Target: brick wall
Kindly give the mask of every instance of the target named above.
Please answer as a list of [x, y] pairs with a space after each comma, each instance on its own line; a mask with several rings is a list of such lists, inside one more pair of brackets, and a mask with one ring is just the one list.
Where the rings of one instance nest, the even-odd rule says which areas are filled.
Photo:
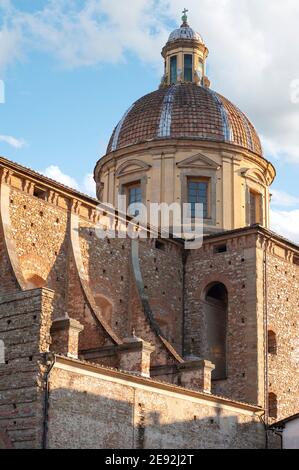
[[[298, 248], [271, 233], [256, 227], [207, 237], [202, 249], [188, 252], [184, 265], [184, 250], [178, 242], [165, 240], [157, 248], [154, 240], [140, 240], [137, 255], [129, 239], [99, 240], [94, 232], [95, 211], [96, 203], [88, 198], [80, 203], [72, 193], [49, 190], [46, 198], [33, 196], [32, 184], [22, 177], [13, 175], [1, 181], [0, 276], [0, 294], [6, 294], [0, 301], [0, 333], [8, 346], [8, 364], [0, 365], [1, 382], [0, 411], [3, 415], [2, 423], [16, 446], [40, 446], [40, 425], [37, 421], [41, 411], [40, 393], [36, 383], [41, 372], [38, 356], [49, 349], [51, 340], [49, 333], [51, 320], [66, 315], [80, 322], [84, 328], [79, 337], [79, 350], [85, 352], [106, 348], [109, 354], [93, 355], [92, 360], [109, 366], [118, 367], [117, 347], [134, 332], [156, 348], [151, 356], [151, 370], [153, 375], [170, 382], [179, 383], [178, 364], [183, 360], [178, 356], [197, 356], [208, 360], [207, 333], [207, 319], [205, 315], [205, 289], [215, 282], [224, 283], [228, 292], [227, 333], [227, 380], [213, 380], [213, 393], [234, 399], [264, 405], [270, 392], [277, 396], [277, 420], [297, 411], [299, 378], [295, 375], [298, 367]], [[277, 351], [266, 356], [267, 336], [268, 329], [276, 333]], [[40, 284], [53, 290], [30, 290]], [[226, 245], [226, 250], [216, 250], [221, 245]], [[265, 370], [266, 361], [269, 367], [267, 377]], [[73, 226], [75, 214], [77, 225]], [[20, 390], [14, 386], [20, 383]]]
[[268, 355], [269, 374], [268, 375], [268, 393], [274, 393], [277, 397], [277, 418], [273, 420], [283, 419], [298, 412], [299, 396], [299, 318], [298, 314], [299, 310], [299, 266], [293, 263], [293, 259], [286, 259], [282, 250], [281, 257], [274, 253], [267, 253], [267, 303], [268, 331], [272, 331], [276, 336], [276, 350]]
[[[54, 291], [54, 318], [60, 318], [67, 312], [70, 317], [79, 321], [85, 327], [80, 336], [79, 350], [84, 350], [113, 345], [113, 340], [103, 325], [103, 319], [112, 332], [120, 338], [130, 337], [134, 328], [137, 335], [154, 344], [156, 348], [152, 358], [154, 364], [163, 364], [169, 362], [169, 353], [146, 318], [137, 292], [131, 265], [131, 243], [129, 239], [101, 240], [97, 238], [94, 227], [94, 220], [92, 216], [95, 206], [85, 206], [81, 203], [75, 204], [73, 199], [57, 194], [51, 197], [37, 198], [23, 180], [13, 176], [10, 180], [11, 186], [3, 185], [8, 188], [6, 209], [9, 225], [6, 229], [6, 237], [10, 244], [10, 251], [15, 259], [15, 275], [24, 278], [24, 289], [45, 286]], [[140, 243], [140, 264], [153, 315], [167, 340], [181, 350], [182, 340], [182, 262], [179, 244], [165, 242], [166, 251], [157, 250], [152, 241], [145, 240]], [[79, 216], [77, 253], [82, 261], [82, 270], [74, 257], [74, 243], [70, 234], [70, 219], [73, 211]], [[8, 261], [3, 258], [2, 269], [6, 284], [11, 278], [12, 288], [16, 282], [12, 274], [7, 275], [7, 269], [11, 269]], [[86, 292], [80, 280], [82, 271], [92, 302], [86, 296]], [[116, 365], [116, 359], [108, 358], [100, 360], [107, 365]], [[5, 257], [5, 243], [2, 250]]]
[[[227, 380], [214, 380], [212, 389], [214, 393], [253, 403], [263, 404], [263, 390], [259, 390], [259, 381], [262, 376], [258, 366], [263, 367], [263, 351], [259, 351], [257, 343], [258, 331], [262, 334], [259, 339], [263, 344], [263, 326], [259, 317], [259, 308], [257, 296], [257, 270], [256, 235], [248, 234], [242, 236], [237, 236], [233, 238], [229, 235], [207, 240], [202, 249], [189, 252], [186, 264], [185, 291], [185, 352], [195, 354], [201, 357], [209, 359], [207, 336], [207, 318], [205, 314], [205, 294], [207, 287], [215, 283], [225, 284], [228, 294], [227, 331]], [[216, 248], [220, 246], [227, 245], [227, 251], [218, 253]]]
[[53, 292], [46, 289], [39, 289], [31, 291], [0, 296], [0, 339], [5, 343], [5, 363], [0, 363], [0, 431], [5, 432], [14, 448], [39, 448], [42, 444], [44, 395], [43, 390], [43, 381], [45, 369], [44, 355], [49, 349], [51, 340], [50, 335], [50, 329], [54, 298]]
[[168, 390], [157, 384], [153, 386], [150, 381], [146, 383], [136, 383], [133, 378], [111, 371], [96, 370], [86, 364], [80, 365], [59, 359], [52, 372], [50, 381], [49, 421], [48, 448], [108, 448], [112, 449], [137, 448], [175, 448], [179, 449], [206, 448], [263, 448], [265, 444], [264, 429], [256, 413], [251, 410], [246, 410], [236, 404], [225, 403], [198, 395], [188, 396], [179, 388]]
[[65, 210], [31, 195], [11, 188], [9, 202], [9, 207], [11, 226], [11, 233], [21, 270], [24, 277], [28, 282], [28, 288], [41, 287], [40, 285], [34, 285], [34, 281], [40, 278], [40, 282], [55, 292], [55, 315], [60, 316], [65, 311], [65, 299], [67, 276], [68, 238], [67, 233], [68, 215]]

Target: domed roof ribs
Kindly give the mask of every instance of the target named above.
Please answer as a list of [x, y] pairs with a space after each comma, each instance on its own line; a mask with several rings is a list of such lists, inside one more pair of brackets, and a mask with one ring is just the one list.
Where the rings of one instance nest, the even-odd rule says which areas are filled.
[[221, 115], [223, 127], [224, 140], [229, 142], [233, 141], [233, 131], [230, 125], [229, 119], [228, 117], [228, 113], [221, 99], [216, 92], [210, 89], [209, 90], [218, 106], [219, 111]]
[[192, 83], [169, 85], [145, 96], [136, 102], [125, 114], [112, 135], [108, 148], [108, 154], [118, 149], [145, 142], [172, 138], [204, 140], [230, 143], [244, 148], [261, 156], [263, 155], [259, 138], [251, 122], [237, 107], [224, 97], [209, 88], [198, 86]]
[[174, 97], [176, 90], [176, 86], [174, 85], [169, 88], [169, 89], [166, 94], [163, 101], [161, 114], [159, 124], [158, 132], [157, 137], [161, 138], [166, 137], [170, 137], [171, 135], [172, 110], [174, 101]]
[[122, 127], [126, 118], [135, 105], [135, 102], [126, 112], [117, 126], [115, 130], [111, 147], [111, 151], [115, 151], [117, 149], [118, 143], [119, 138]]
[[251, 132], [248, 121], [243, 112], [236, 106], [235, 107], [239, 112], [243, 123], [246, 131], [247, 141], [248, 147], [253, 151], [255, 151], [254, 145]]

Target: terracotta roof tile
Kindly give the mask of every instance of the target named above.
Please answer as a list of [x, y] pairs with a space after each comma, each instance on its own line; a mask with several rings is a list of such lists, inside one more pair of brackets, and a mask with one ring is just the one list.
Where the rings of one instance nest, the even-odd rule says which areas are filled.
[[243, 147], [257, 154], [262, 155], [261, 143], [256, 131], [246, 116], [234, 105], [224, 97], [207, 88], [185, 83], [162, 88], [139, 99], [126, 114], [115, 130], [111, 138], [106, 153], [128, 146], [152, 140], [158, 140], [162, 138], [177, 139], [177, 138], [227, 142]]

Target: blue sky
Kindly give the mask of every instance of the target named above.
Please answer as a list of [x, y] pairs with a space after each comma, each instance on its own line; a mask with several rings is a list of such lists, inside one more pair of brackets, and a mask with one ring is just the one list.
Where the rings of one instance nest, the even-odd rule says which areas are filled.
[[[126, 64], [118, 64], [101, 66], [97, 65], [69, 70], [62, 69], [52, 59], [40, 54], [32, 54], [29, 60], [22, 64], [16, 64], [9, 72], [5, 81], [6, 87], [6, 103], [0, 107], [1, 125], [1, 134], [18, 136], [27, 143], [20, 150], [0, 142], [1, 152], [13, 159], [37, 169], [44, 169], [50, 164], [59, 166], [61, 170], [80, 180], [85, 173], [92, 171], [97, 159], [105, 153], [107, 144], [114, 127], [128, 106], [140, 96], [157, 88], [158, 78], [153, 70], [138, 62], [133, 58], [129, 58]], [[141, 75], [145, 78], [140, 82], [135, 78]]]
[[266, 155], [276, 166], [278, 175], [273, 187], [272, 228], [299, 242], [299, 128], [299, 64], [293, 59], [299, 55], [299, 36], [297, 22], [299, 7], [297, 0], [262, 2], [255, 0], [191, 0], [180, 1], [155, 0], [85, 0], [37, 0], [30, 2], [23, 0], [0, 0], [0, 78], [5, 82], [5, 103], [0, 104], [0, 154], [10, 159], [57, 178], [86, 192], [91, 190], [90, 177], [97, 159], [104, 154], [111, 133], [124, 112], [136, 99], [158, 88], [163, 68], [160, 52], [170, 31], [180, 23], [181, 10], [186, 6], [189, 10], [189, 23], [202, 34], [210, 51], [208, 74], [214, 88], [240, 107], [251, 119], [262, 137]]

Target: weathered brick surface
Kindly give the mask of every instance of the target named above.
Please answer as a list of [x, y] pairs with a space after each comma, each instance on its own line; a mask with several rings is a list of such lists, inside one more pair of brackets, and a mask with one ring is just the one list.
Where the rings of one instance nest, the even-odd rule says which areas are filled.
[[[268, 406], [268, 393], [274, 393], [277, 397], [277, 417], [268, 419], [270, 423], [278, 419], [282, 419], [298, 412], [299, 392], [298, 318], [299, 301], [298, 292], [298, 248], [268, 234], [250, 234], [250, 229], [247, 234], [241, 233], [233, 238], [224, 235], [222, 241], [227, 243], [227, 253], [215, 253], [215, 246], [219, 245], [219, 238], [211, 239], [205, 243], [203, 249], [190, 253], [187, 259], [185, 284], [186, 288], [185, 319], [185, 351], [194, 353], [202, 357], [208, 357], [206, 337], [206, 319], [204, 313], [204, 293], [207, 286], [214, 282], [221, 282], [228, 288], [227, 342], [227, 356], [228, 372], [226, 380], [213, 382], [212, 390], [216, 393], [253, 403]], [[267, 352], [267, 338], [269, 330], [275, 333], [277, 345], [275, 354]]]
[[[207, 319], [204, 314], [204, 290], [214, 282], [224, 283], [228, 292], [227, 337], [227, 379], [212, 382], [212, 392], [233, 399], [266, 406], [269, 392], [276, 394], [278, 407], [277, 420], [298, 411], [298, 282], [298, 248], [262, 229], [255, 227], [207, 237], [202, 249], [188, 252], [187, 257], [181, 243], [165, 239], [163, 249], [157, 249], [154, 240], [140, 240], [137, 247], [129, 240], [99, 240], [94, 231], [96, 202], [89, 198], [46, 183], [47, 195], [42, 199], [33, 195], [33, 183], [16, 173], [6, 182], [1, 203], [0, 254], [0, 339], [5, 339], [7, 364], [0, 364], [0, 433], [5, 431], [15, 447], [39, 447], [41, 443], [45, 368], [42, 355], [51, 348], [51, 321], [66, 315], [80, 322], [84, 328], [79, 337], [79, 355], [96, 363], [119, 368], [123, 363], [130, 371], [129, 357], [119, 355], [124, 340], [133, 334], [153, 345], [150, 363], [150, 376], [175, 384], [188, 383], [191, 388], [201, 381], [196, 375], [183, 378], [180, 366], [187, 355], [208, 360]], [[196, 426], [189, 417], [190, 407], [174, 427], [177, 404], [184, 409], [186, 403], [173, 401], [173, 397], [163, 399], [144, 390], [138, 391], [128, 384], [122, 386], [123, 398], [116, 387], [107, 398], [95, 383], [90, 394], [84, 374], [73, 382], [65, 375], [56, 401], [53, 394], [52, 412], [59, 430], [65, 420], [69, 428], [74, 419], [74, 430], [82, 421], [87, 428], [90, 418], [88, 403], [95, 408], [101, 403], [107, 405], [107, 411], [98, 410], [100, 422], [112, 422], [108, 415], [114, 401], [123, 403], [118, 411], [127, 427], [129, 415], [139, 420], [135, 427], [134, 441], [119, 440], [117, 422], [111, 424], [116, 433], [108, 434], [100, 444], [119, 441], [124, 446], [157, 446], [158, 438], [167, 445], [186, 446], [179, 435], [184, 434], [192, 443], [191, 428], [202, 434], [211, 408], [200, 408]], [[195, 446], [260, 446], [248, 436], [252, 424], [239, 425], [244, 418], [239, 409], [233, 411], [233, 418], [225, 416], [214, 433], [214, 443], [208, 434], [202, 441], [194, 440]], [[268, 329], [277, 335], [277, 352], [266, 355]], [[77, 349], [77, 343], [61, 335], [59, 346], [66, 354]], [[87, 389], [76, 419], [68, 410], [79, 405], [81, 397], [80, 379]], [[89, 437], [82, 445], [82, 438], [72, 434], [76, 446], [99, 445]], [[66, 402], [66, 413], [61, 412], [62, 403], [72, 393], [80, 398], [76, 404]], [[228, 251], [219, 253], [214, 249], [224, 242]], [[168, 410], [170, 420], [163, 421], [162, 407]], [[53, 290], [29, 290], [42, 285]], [[91, 429], [98, 429], [96, 423], [90, 421]], [[150, 415], [160, 414], [152, 423]], [[64, 446], [53, 438], [54, 445]], [[174, 438], [174, 429], [181, 429]]]
[[44, 355], [49, 349], [51, 343], [50, 330], [51, 320], [53, 312], [54, 294], [46, 289], [21, 292], [0, 297], [0, 339], [4, 341], [5, 347], [5, 363], [0, 364], [0, 430], [4, 430], [14, 448], [32, 448], [41, 447], [43, 427], [43, 382], [45, 369], [44, 362]]
[[268, 354], [268, 361], [269, 370], [268, 377], [268, 392], [277, 394], [277, 420], [283, 419], [298, 412], [299, 396], [299, 318], [298, 314], [299, 310], [299, 266], [293, 263], [292, 260], [287, 260], [272, 253], [268, 253], [266, 258], [267, 268], [267, 289], [268, 306], [267, 310], [268, 320], [268, 330], [273, 331], [276, 335], [276, 354]]
[[227, 361], [228, 371], [226, 380], [213, 381], [212, 389], [215, 393], [254, 403], [259, 403], [258, 390], [257, 364], [259, 359], [263, 362], [263, 357], [257, 358], [257, 327], [256, 266], [256, 236], [243, 236], [233, 240], [229, 237], [221, 243], [227, 243], [227, 253], [215, 253], [215, 247], [219, 245], [219, 240], [205, 243], [202, 249], [189, 252], [186, 264], [185, 293], [185, 353], [192, 353], [201, 357], [209, 359], [207, 347], [207, 319], [204, 314], [205, 294], [207, 287], [214, 283], [222, 283], [226, 286], [228, 293], [227, 334]]
[[[55, 315], [59, 316], [63, 314], [65, 307], [65, 298], [67, 274], [66, 265], [68, 244], [67, 229], [67, 212], [60, 208], [35, 197], [12, 188], [10, 195], [10, 208], [11, 230], [15, 247], [23, 275], [29, 282], [29, 287], [33, 288], [36, 287], [46, 286], [55, 292]], [[34, 285], [34, 280], [38, 278], [43, 285]]]
[[145, 448], [176, 448], [180, 449], [197, 448], [263, 448], [265, 444], [264, 430], [257, 416], [251, 412], [246, 412], [237, 406], [231, 407], [190, 397], [186, 398], [183, 393], [168, 391], [161, 391], [150, 384], [137, 387], [128, 377], [119, 383], [112, 379], [102, 377], [100, 370], [98, 375], [54, 368], [50, 380], [50, 400], [48, 446], [52, 448]]
[[147, 293], [154, 317], [165, 336], [180, 354], [182, 353], [182, 338], [183, 324], [182, 320], [183, 302], [183, 274], [182, 247], [174, 243], [164, 243], [165, 251], [155, 248], [154, 240], [140, 243], [140, 264], [146, 293]]

